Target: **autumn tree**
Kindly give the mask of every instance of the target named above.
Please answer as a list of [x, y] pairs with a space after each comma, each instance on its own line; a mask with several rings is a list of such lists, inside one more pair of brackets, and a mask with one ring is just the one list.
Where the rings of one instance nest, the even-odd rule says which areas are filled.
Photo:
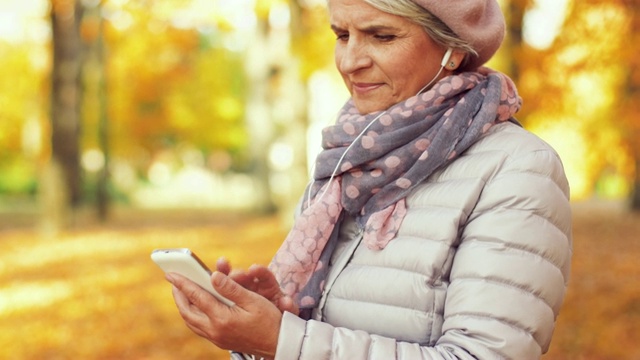
[[622, 105], [614, 95], [619, 92], [627, 65], [621, 58], [627, 39], [627, 13], [617, 2], [603, 2], [596, 0], [568, 1], [564, 20], [553, 40], [545, 47], [534, 47], [525, 41], [522, 30], [526, 27], [552, 27], [543, 17], [536, 23], [523, 23], [528, 11], [532, 11], [534, 3], [528, 0], [511, 0], [509, 4], [507, 45], [512, 45], [512, 66], [507, 66], [513, 74], [524, 101], [519, 117], [529, 129], [539, 134], [557, 149], [563, 161], [572, 186], [572, 198], [576, 200], [596, 195], [622, 194], [625, 190], [622, 179], [628, 179], [631, 160], [628, 142], [616, 109], [623, 109]]
[[[104, 37], [104, 19], [102, 15], [104, 0], [86, 6], [81, 25], [81, 34], [83, 50], [82, 73], [83, 95], [81, 116], [83, 125], [87, 129], [85, 133], [93, 132], [96, 134], [85, 134], [85, 139], [90, 135], [94, 135], [98, 149], [102, 155], [101, 160], [97, 160], [99, 166], [94, 166], [97, 173], [95, 183], [95, 200], [96, 212], [99, 220], [103, 221], [107, 220], [110, 201], [109, 189], [110, 179], [110, 156], [111, 152], [110, 141], [108, 106], [107, 75], [106, 61], [107, 55]], [[85, 183], [88, 181], [85, 175]]]
[[[587, 181], [591, 180], [595, 189], [601, 191], [607, 178], [613, 176], [624, 179], [627, 183], [632, 182], [632, 171], [634, 160], [637, 161], [640, 148], [637, 143], [638, 135], [638, 108], [636, 104], [639, 98], [637, 72], [637, 51], [631, 46], [638, 37], [632, 30], [633, 19], [637, 17], [637, 1], [616, 1], [604, 2], [596, 0], [573, 1], [563, 30], [556, 44], [556, 69], [546, 70], [556, 79], [565, 79], [561, 82], [555, 79], [553, 87], [563, 94], [561, 106], [565, 113], [573, 113], [575, 124], [570, 128], [583, 135], [586, 142], [584, 160], [589, 171], [585, 177]], [[631, 78], [635, 71], [636, 79]]]
[[506, 37], [501, 50], [505, 71], [513, 79], [517, 82], [521, 74], [521, 67], [526, 64], [522, 62], [523, 58], [523, 49], [526, 45], [523, 39], [523, 22], [525, 13], [531, 4], [531, 0], [512, 0], [503, 6], [506, 23]]
[[632, 188], [630, 204], [632, 210], [640, 211], [640, 59], [637, 48], [634, 44], [640, 44], [640, 1], [636, 0], [623, 0], [619, 2], [623, 8], [627, 18], [626, 25], [627, 30], [623, 35], [625, 38], [623, 42], [625, 45], [620, 49], [619, 58], [625, 65], [623, 74], [624, 82], [622, 87], [620, 105], [618, 108], [625, 127], [626, 141], [632, 153], [635, 160], [635, 167], [632, 173]]
[[[79, 110], [81, 97], [80, 78], [81, 67], [79, 26], [82, 15], [82, 7], [79, 0], [52, 0], [51, 7], [52, 49], [51, 95], [51, 159], [41, 185], [42, 196], [47, 210], [45, 216], [51, 219], [62, 216], [61, 221], [65, 220], [64, 215], [69, 208], [75, 208], [80, 204], [81, 196], [81, 178], [79, 137], [80, 133], [80, 121]], [[56, 220], [51, 225], [55, 227], [64, 224], [55, 224]]]
[[[246, 133], [243, 127], [244, 105], [244, 94], [247, 84], [243, 66], [243, 53], [225, 48], [232, 40], [226, 38], [231, 26], [223, 19], [211, 18], [207, 24], [198, 23], [176, 26], [172, 17], [184, 6], [184, 2], [171, 3], [151, 0], [144, 2], [128, 2], [117, 8], [109, 5], [106, 12], [128, 19], [126, 23], [118, 23], [118, 17], [108, 15], [105, 25], [105, 40], [109, 53], [105, 66], [108, 73], [106, 78], [110, 98], [109, 111], [111, 122], [113, 156], [131, 159], [132, 155], [148, 158], [165, 149], [185, 143], [189, 143], [204, 152], [219, 151], [239, 152], [247, 144]], [[97, 146], [92, 142], [87, 146]]]

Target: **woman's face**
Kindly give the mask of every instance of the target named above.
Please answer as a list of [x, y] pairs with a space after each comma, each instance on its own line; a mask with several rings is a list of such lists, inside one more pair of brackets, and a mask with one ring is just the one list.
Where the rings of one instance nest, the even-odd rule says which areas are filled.
[[[403, 17], [393, 15], [379, 10], [361, 0], [328, 0], [331, 27], [336, 35], [335, 59], [336, 65], [351, 95], [356, 107], [361, 114], [384, 110], [395, 104], [415, 95], [436, 76], [445, 50], [431, 39], [421, 26]], [[440, 77], [448, 75], [449, 71], [443, 71]]]

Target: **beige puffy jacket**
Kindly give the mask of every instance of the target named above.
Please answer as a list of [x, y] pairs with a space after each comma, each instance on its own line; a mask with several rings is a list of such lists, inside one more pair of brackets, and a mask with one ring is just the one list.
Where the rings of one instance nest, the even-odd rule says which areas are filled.
[[537, 359], [548, 349], [569, 276], [571, 252], [571, 216], [568, 185], [561, 162], [554, 150], [534, 135], [510, 122], [493, 127], [487, 134], [455, 161], [430, 177], [407, 197], [408, 212], [396, 237], [381, 251], [370, 250], [360, 242], [361, 234], [352, 219], [345, 220], [341, 228], [340, 243], [335, 251], [320, 307], [307, 322], [287, 312], [283, 317], [276, 356], [277, 360], [301, 359], [308, 360], [341, 359]]

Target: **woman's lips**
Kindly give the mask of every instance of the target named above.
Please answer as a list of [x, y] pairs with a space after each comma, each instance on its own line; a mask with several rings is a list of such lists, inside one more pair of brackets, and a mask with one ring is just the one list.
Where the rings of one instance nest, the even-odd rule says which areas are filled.
[[352, 85], [353, 91], [360, 94], [364, 94], [374, 90], [377, 89], [383, 85], [382, 83], [373, 83], [353, 82]]

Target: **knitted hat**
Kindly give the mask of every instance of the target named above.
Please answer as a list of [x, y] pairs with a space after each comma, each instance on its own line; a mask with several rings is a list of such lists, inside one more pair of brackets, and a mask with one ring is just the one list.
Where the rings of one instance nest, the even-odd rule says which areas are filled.
[[498, 3], [494, 0], [414, 0], [414, 2], [424, 8], [442, 21], [459, 37], [469, 43], [479, 56], [472, 56], [465, 69], [474, 69], [484, 64], [493, 56], [500, 46], [505, 36], [505, 20]]

